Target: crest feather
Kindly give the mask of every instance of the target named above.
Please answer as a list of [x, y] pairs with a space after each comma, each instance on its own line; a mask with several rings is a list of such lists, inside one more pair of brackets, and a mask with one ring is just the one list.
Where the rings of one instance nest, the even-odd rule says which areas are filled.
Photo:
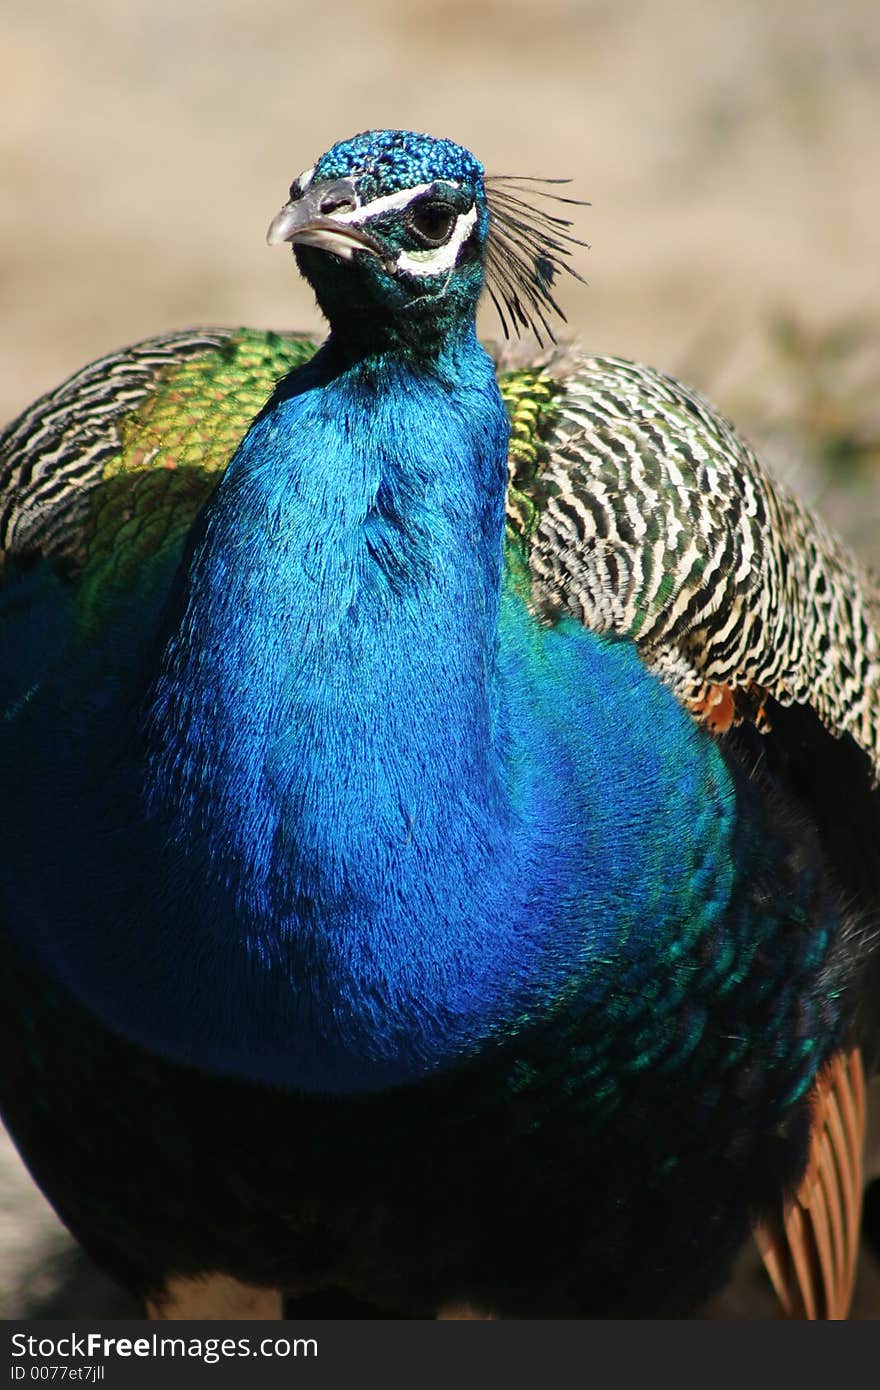
[[586, 283], [569, 262], [574, 247], [589, 245], [571, 233], [572, 221], [526, 199], [523, 193], [568, 206], [590, 206], [585, 202], [548, 191], [546, 185], [566, 184], [567, 179], [539, 179], [526, 176], [487, 176], [485, 184], [490, 226], [486, 255], [486, 287], [499, 315], [505, 338], [529, 328], [543, 347], [542, 329], [552, 342], [556, 340], [548, 318], [555, 314], [565, 322], [565, 315], [553, 296], [552, 289], [557, 278], [563, 271]]

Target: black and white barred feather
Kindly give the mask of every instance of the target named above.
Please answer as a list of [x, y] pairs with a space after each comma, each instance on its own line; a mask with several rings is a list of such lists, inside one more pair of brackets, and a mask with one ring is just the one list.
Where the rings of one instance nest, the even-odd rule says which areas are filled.
[[579, 357], [560, 374], [546, 439], [546, 461], [528, 487], [540, 497], [540, 512], [529, 544], [534, 602], [547, 615], [566, 610], [593, 630], [631, 636], [645, 660], [689, 706], [698, 704], [708, 686], [769, 693], [779, 704], [810, 704], [832, 733], [849, 733], [869, 756], [875, 781], [880, 773], [880, 590], [875, 580], [798, 501], [769, 479], [749, 447], [701, 396], [656, 371], [616, 358]]
[[33, 552], [62, 559], [77, 546], [79, 529], [89, 508], [92, 489], [101, 481], [106, 464], [120, 452], [124, 421], [153, 391], [164, 369], [227, 342], [231, 329], [172, 332], [97, 359], [39, 399], [0, 434], [0, 555]]

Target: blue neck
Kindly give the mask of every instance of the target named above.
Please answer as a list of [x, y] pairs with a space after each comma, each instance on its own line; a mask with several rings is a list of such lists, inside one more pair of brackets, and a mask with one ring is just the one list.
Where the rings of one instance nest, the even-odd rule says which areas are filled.
[[[372, 911], [385, 892], [384, 843], [447, 835], [459, 818], [448, 809], [463, 781], [485, 791], [494, 781], [495, 662], [501, 567], [507, 425], [489, 361], [471, 335], [449, 366], [456, 390], [440, 375], [417, 375], [399, 361], [368, 359], [339, 372], [332, 344], [285, 384], [246, 438], [210, 505], [189, 565], [182, 622], [171, 646], [159, 702], [173, 704], [177, 735], [163, 756], [163, 767], [186, 792], [189, 807], [248, 882], [290, 884], [290, 854], [295, 855], [297, 888], [328, 902], [353, 895]], [[280, 843], [286, 824], [295, 825], [295, 844]], [[210, 776], [204, 781], [200, 770], [210, 749]]]
[[[337, 986], [347, 1000], [350, 1027], [358, 1034], [365, 1003], [346, 992], [387, 996], [374, 1006], [410, 1010], [403, 996], [439, 989], [432, 969], [449, 979], [449, 959], [459, 951], [474, 963], [474, 1000], [480, 995], [475, 960], [491, 956], [473, 921], [498, 919], [490, 899], [509, 890], [497, 874], [511, 814], [503, 770], [504, 714], [498, 703], [497, 656], [508, 425], [491, 364], [470, 330], [429, 373], [388, 357], [341, 363], [332, 343], [284, 384], [244, 441], [203, 518], [186, 574], [180, 621], [156, 693], [152, 725], [166, 732], [151, 775], [155, 807], [184, 798], [174, 831], [180, 845], [208, 845], [214, 881], [232, 888], [251, 956], [273, 970], [328, 978], [328, 1018]], [[426, 917], [437, 922], [434, 940], [423, 939]], [[409, 1020], [415, 1048], [429, 1047]]]

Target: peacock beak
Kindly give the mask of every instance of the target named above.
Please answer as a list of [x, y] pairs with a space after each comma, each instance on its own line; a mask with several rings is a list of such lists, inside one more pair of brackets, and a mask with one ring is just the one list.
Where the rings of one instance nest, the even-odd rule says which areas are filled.
[[360, 226], [341, 218], [346, 214], [351, 214], [358, 206], [352, 184], [345, 179], [310, 186], [297, 197], [288, 202], [274, 217], [266, 233], [269, 246], [289, 242], [295, 245], [308, 245], [350, 259], [358, 248], [382, 260], [386, 260], [386, 254], [380, 243]]

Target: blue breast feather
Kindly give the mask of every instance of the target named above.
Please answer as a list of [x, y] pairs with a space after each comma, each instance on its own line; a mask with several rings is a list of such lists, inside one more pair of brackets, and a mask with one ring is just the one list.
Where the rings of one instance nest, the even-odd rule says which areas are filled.
[[[284, 383], [249, 433], [197, 525], [175, 578], [176, 556], [159, 556], [98, 635], [82, 640], [72, 599], [44, 573], [23, 580], [8, 616], [9, 670], [34, 666], [26, 689], [4, 685], [0, 761], [11, 796], [2, 915], [56, 974], [113, 1030], [177, 1060], [290, 1088], [354, 1092], [409, 1081], [525, 1031], [569, 1003], [631, 993], [682, 954], [684, 938], [729, 913], [736, 868], [736, 796], [718, 749], [642, 665], [631, 645], [594, 636], [569, 619], [545, 627], [532, 616], [515, 554], [501, 567], [507, 424], [490, 363], [470, 332], [452, 345], [441, 370], [424, 375], [400, 362], [340, 363], [331, 345]], [[52, 670], [28, 657], [35, 621], [63, 627]]]

